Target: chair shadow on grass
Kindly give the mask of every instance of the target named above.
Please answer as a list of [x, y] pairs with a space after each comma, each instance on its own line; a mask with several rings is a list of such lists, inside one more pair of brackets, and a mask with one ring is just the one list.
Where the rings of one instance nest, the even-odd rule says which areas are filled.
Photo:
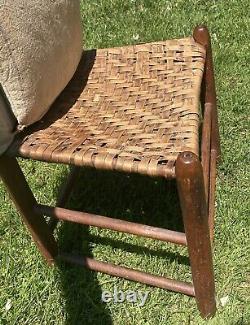
[[[128, 175], [116, 172], [98, 171], [87, 168], [82, 168], [71, 197], [68, 203], [67, 208], [121, 219], [179, 231], [183, 231], [183, 227], [175, 182], [135, 175]], [[67, 325], [84, 324], [112, 324], [112, 319], [107, 305], [101, 301], [102, 292], [95, 272], [77, 266], [61, 263], [59, 264], [63, 294], [66, 302]], [[156, 250], [146, 247], [142, 247], [137, 245], [106, 237], [99, 237], [89, 234], [89, 227], [72, 223], [62, 222], [57, 229], [60, 250], [93, 257], [90, 243], [106, 245], [138, 254], [144, 254], [162, 257], [171, 261], [175, 260], [182, 264], [189, 265], [188, 257], [162, 250]], [[60, 181], [65, 182], [65, 176], [62, 176]]]

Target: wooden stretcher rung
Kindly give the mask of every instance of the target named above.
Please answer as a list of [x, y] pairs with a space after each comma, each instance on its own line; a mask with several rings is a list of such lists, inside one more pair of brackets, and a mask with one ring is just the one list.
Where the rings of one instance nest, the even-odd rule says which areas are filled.
[[154, 275], [144, 272], [125, 267], [120, 266], [112, 264], [106, 262], [102, 262], [88, 257], [83, 257], [71, 255], [71, 254], [62, 253], [58, 255], [58, 259], [67, 262], [79, 265], [86, 267], [91, 270], [100, 272], [114, 276], [124, 278], [128, 280], [136, 281], [145, 284], [152, 286], [158, 287], [164, 289], [182, 293], [191, 296], [195, 296], [194, 288], [192, 284], [184, 282], [171, 279], [161, 276]]
[[35, 208], [36, 213], [40, 215], [45, 215], [72, 222], [103, 228], [121, 232], [128, 233], [140, 236], [159, 240], [173, 243], [186, 246], [187, 245], [185, 233], [170, 230], [126, 221], [87, 213], [80, 212], [58, 207], [52, 207], [44, 205], [37, 205]]

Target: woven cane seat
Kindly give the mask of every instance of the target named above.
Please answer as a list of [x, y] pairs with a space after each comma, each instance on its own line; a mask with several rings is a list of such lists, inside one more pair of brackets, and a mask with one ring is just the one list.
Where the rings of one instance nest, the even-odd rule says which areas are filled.
[[161, 41], [153, 43], [105, 49], [85, 51], [75, 76], [53, 105], [48, 113], [42, 120], [18, 134], [8, 153], [27, 158], [31, 158], [44, 161], [55, 162], [106, 169], [134, 172], [154, 176], [175, 177], [175, 161], [179, 153], [187, 149], [199, 155], [199, 105], [200, 87], [204, 68], [205, 54], [205, 49], [191, 38], [177, 40]]

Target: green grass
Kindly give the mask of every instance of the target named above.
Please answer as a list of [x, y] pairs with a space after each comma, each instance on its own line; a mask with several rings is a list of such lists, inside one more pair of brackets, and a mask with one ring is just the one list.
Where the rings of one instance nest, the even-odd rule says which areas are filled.
[[[214, 253], [215, 274], [218, 311], [215, 317], [206, 324], [250, 325], [249, 273], [249, 163], [247, 155], [249, 144], [249, 88], [250, 78], [247, 72], [250, 60], [249, 49], [249, 6], [246, 0], [214, 1], [178, 0], [174, 1], [158, 0], [86, 0], [81, 3], [85, 32], [85, 44], [86, 48], [114, 46], [188, 36], [196, 24], [205, 23], [209, 26], [212, 36], [219, 103], [219, 114], [223, 159], [219, 169], [217, 192], [217, 206]], [[205, 324], [199, 315], [194, 299], [181, 295], [96, 273], [80, 268], [62, 265], [57, 268], [49, 268], [42, 259], [1, 184], [0, 193], [0, 324], [30, 324], [188, 324]], [[71, 208], [158, 225], [162, 224], [172, 229], [182, 229], [181, 220], [173, 216], [179, 212], [176, 191], [167, 191], [164, 181], [134, 175], [130, 177], [120, 174], [113, 174], [86, 169], [82, 171], [78, 188], [69, 204]], [[59, 227], [57, 234], [61, 246], [68, 250], [80, 251], [105, 261], [110, 260], [116, 263], [188, 281], [191, 277], [186, 249], [173, 245], [93, 228], [64, 224]], [[21, 164], [38, 201], [49, 204], [55, 203], [59, 185], [64, 176], [65, 167], [23, 160]], [[113, 290], [115, 285], [121, 290], [150, 290], [149, 299], [143, 308], [130, 303], [118, 304], [101, 302], [101, 290]], [[228, 304], [221, 306], [220, 298], [229, 296]], [[12, 305], [8, 312], [5, 307], [9, 298]]]

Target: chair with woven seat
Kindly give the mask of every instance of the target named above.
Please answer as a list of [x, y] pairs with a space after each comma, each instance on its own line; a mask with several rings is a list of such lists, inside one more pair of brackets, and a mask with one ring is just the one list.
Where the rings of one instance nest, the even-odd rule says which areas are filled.
[[[19, 132], [9, 147], [0, 158], [0, 175], [31, 233], [35, 242], [48, 263], [53, 264], [58, 259], [83, 265], [93, 270], [186, 294], [195, 297], [201, 314], [205, 318], [213, 315], [216, 309], [211, 244], [213, 231], [216, 162], [220, 155], [220, 150], [215, 90], [210, 39], [206, 26], [201, 26], [196, 28], [192, 37], [180, 39], [106, 49], [84, 51], [81, 61], [73, 78], [55, 101], [46, 115], [36, 123]], [[64, 205], [70, 193], [77, 167], [85, 166], [131, 173], [138, 173], [150, 176], [176, 179], [184, 223], [185, 233], [143, 225], [111, 218], [65, 209]], [[102, 262], [86, 257], [78, 257], [58, 251], [57, 244], [53, 235], [54, 220], [63, 220], [110, 229], [187, 246], [191, 264], [193, 284], [186, 283]], [[16, 157], [29, 158], [46, 162], [67, 164], [74, 167], [56, 208], [38, 204], [31, 191], [17, 162]], [[50, 224], [45, 221], [44, 216], [52, 217]]]

